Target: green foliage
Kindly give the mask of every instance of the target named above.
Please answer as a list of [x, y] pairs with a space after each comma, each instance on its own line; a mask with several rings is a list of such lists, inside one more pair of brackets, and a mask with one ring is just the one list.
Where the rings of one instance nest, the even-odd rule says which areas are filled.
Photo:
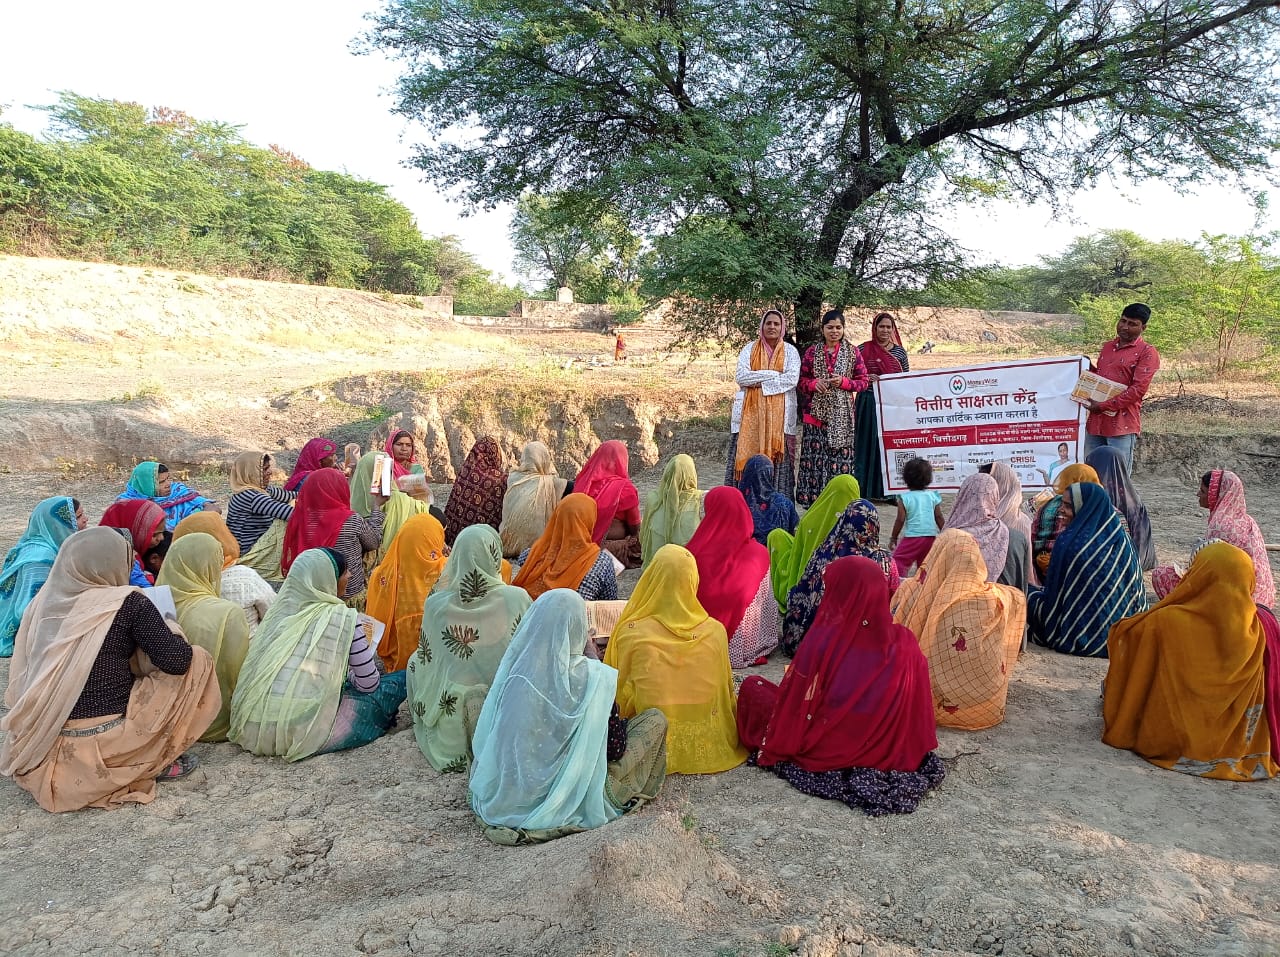
[[[1197, 358], [1208, 357], [1211, 370], [1219, 376], [1243, 361], [1255, 359], [1280, 347], [1280, 260], [1276, 248], [1280, 235], [1204, 236], [1195, 244], [1160, 244], [1153, 258], [1151, 274], [1161, 277], [1145, 287], [1142, 298], [1154, 311], [1144, 337], [1174, 357], [1187, 351]], [[1125, 290], [1109, 290], [1096, 294], [1085, 294], [1077, 305], [1095, 339], [1114, 336], [1115, 321], [1126, 304], [1138, 298]]]
[[[64, 93], [46, 111], [50, 118], [49, 137], [40, 141], [0, 121], [0, 252], [58, 255], [377, 290], [414, 296], [435, 294], [443, 287], [469, 281], [483, 291], [491, 279], [452, 237], [425, 239], [407, 208], [387, 194], [385, 187], [347, 174], [317, 170], [280, 146], [262, 148], [246, 142], [235, 125], [197, 120], [180, 111]], [[179, 282], [179, 288], [192, 294], [204, 291], [193, 283]]]
[[639, 302], [640, 269], [647, 258], [642, 252], [642, 243], [615, 211], [594, 209], [566, 194], [551, 196], [526, 194], [518, 201], [511, 228], [516, 269], [544, 279], [547, 284], [544, 291], [551, 298], [560, 286], [572, 287], [578, 302], [629, 304]]
[[[402, 61], [396, 112], [420, 122], [428, 133], [410, 160], [431, 179], [482, 206], [517, 201], [527, 193], [547, 195], [579, 227], [608, 210], [641, 234], [655, 255], [645, 272], [646, 295], [676, 294], [720, 305], [746, 300], [792, 302], [805, 333], [811, 334], [822, 302], [909, 301], [927, 287], [957, 279], [967, 260], [936, 224], [948, 206], [996, 196], [1056, 201], [1105, 174], [1187, 183], [1228, 172], [1265, 171], [1280, 133], [1275, 4], [1269, 0], [1175, 0], [1155, 5], [1129, 0], [1106, 6], [1049, 0], [974, 0], [887, 2], [880, 0], [768, 0], [744, 5], [678, 0], [654, 4], [585, 4], [562, 0], [384, 0], [367, 42]], [[725, 326], [722, 309], [702, 329]]]

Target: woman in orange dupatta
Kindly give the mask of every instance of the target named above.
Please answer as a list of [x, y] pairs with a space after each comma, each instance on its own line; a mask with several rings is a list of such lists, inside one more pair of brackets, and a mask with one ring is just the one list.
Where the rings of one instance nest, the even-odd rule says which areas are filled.
[[1184, 579], [1152, 609], [1114, 624], [1108, 636], [1109, 669], [1104, 688], [1104, 743], [1132, 751], [1161, 768], [1213, 779], [1243, 781], [1271, 778], [1280, 770], [1280, 739], [1280, 629], [1270, 611], [1253, 601], [1254, 573], [1252, 558], [1239, 548], [1221, 541], [1208, 544], [1197, 552]]
[[389, 673], [404, 669], [418, 645], [425, 601], [446, 565], [445, 529], [435, 517], [423, 512], [411, 517], [392, 541], [383, 560], [374, 570], [370, 578], [366, 609], [368, 615], [387, 626], [377, 650]]
[[575, 589], [585, 601], [617, 600], [617, 580], [613, 559], [607, 551], [593, 541], [592, 532], [596, 522], [596, 503], [589, 495], [571, 492], [556, 506], [543, 532], [531, 547], [517, 561], [521, 567], [512, 584], [524, 588], [533, 599], [555, 588]]
[[939, 535], [915, 578], [905, 579], [894, 597], [893, 621], [910, 629], [917, 637], [928, 662], [937, 724], [965, 730], [982, 730], [1003, 722], [1009, 680], [1019, 653], [1026, 621], [1027, 599], [1020, 589], [988, 582], [986, 563], [973, 536], [959, 529], [946, 529]]
[[618, 669], [617, 703], [620, 716], [628, 718], [655, 707], [667, 717], [667, 772], [690, 774], [715, 773], [733, 768], [744, 762], [748, 754], [739, 741], [736, 719], [736, 701], [725, 627], [705, 611], [697, 599], [699, 576], [695, 557], [683, 546], [669, 544], [660, 548], [638, 582], [613, 631], [605, 653], [605, 663]]
[[734, 378], [738, 386], [731, 413], [731, 437], [724, 485], [736, 485], [748, 460], [757, 454], [767, 456], [774, 465], [776, 490], [790, 499], [794, 497], [797, 406], [796, 388], [800, 378], [801, 358], [795, 347], [784, 341], [785, 319], [778, 309], [769, 309], [762, 315], [757, 339], [741, 349]]

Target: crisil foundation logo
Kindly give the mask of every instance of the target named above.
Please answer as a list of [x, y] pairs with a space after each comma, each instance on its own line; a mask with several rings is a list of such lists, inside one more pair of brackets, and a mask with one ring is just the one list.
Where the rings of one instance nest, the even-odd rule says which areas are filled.
[[960, 395], [964, 393], [966, 389], [966, 381], [962, 375], [957, 374], [952, 376], [948, 383], [949, 391], [954, 395]]

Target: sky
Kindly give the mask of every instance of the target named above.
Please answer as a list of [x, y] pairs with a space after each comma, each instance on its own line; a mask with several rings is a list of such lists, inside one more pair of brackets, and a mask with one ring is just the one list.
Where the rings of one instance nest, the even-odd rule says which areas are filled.
[[[10, 5], [0, 40], [0, 99], [4, 120], [33, 135], [44, 131], [46, 115], [29, 107], [54, 102], [58, 90], [181, 109], [200, 119], [242, 125], [244, 138], [259, 145], [279, 144], [318, 168], [343, 171], [389, 186], [389, 192], [411, 209], [427, 235], [455, 234], [483, 266], [510, 280], [515, 278], [508, 232], [510, 210], [473, 211], [445, 196], [403, 164], [423, 130], [391, 113], [397, 64], [379, 54], [353, 55], [351, 44], [367, 27], [365, 13], [379, 8], [373, 0], [222, 0], [216, 4], [145, 0], [62, 0], [56, 3]], [[1047, 207], [1004, 202], [949, 211], [945, 226], [982, 261], [1021, 266], [1062, 250], [1075, 236], [1107, 228], [1129, 228], [1151, 239], [1196, 238], [1202, 233], [1245, 233], [1254, 227], [1255, 213], [1246, 194], [1232, 185], [1208, 186], [1191, 196], [1180, 196], [1161, 183], [1107, 185], [1075, 196], [1069, 218], [1055, 218]], [[1280, 228], [1274, 210], [1263, 227]]]

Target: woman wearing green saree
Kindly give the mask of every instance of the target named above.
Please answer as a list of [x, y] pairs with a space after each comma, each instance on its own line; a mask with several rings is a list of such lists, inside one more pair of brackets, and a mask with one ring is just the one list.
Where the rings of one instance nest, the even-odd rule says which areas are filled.
[[703, 492], [698, 489], [698, 478], [694, 461], [688, 454], [678, 454], [668, 462], [657, 489], [646, 498], [643, 518], [639, 534], [643, 566], [647, 566], [655, 553], [665, 544], [687, 545], [700, 521]]
[[465, 771], [471, 757], [465, 721], [468, 711], [474, 721], [513, 633], [532, 600], [523, 588], [504, 584], [501, 578], [502, 549], [500, 537], [490, 525], [471, 525], [460, 531], [437, 586], [424, 602], [419, 650], [409, 658], [407, 681], [409, 708], [418, 745], [433, 768], [443, 772]]
[[[387, 502], [382, 509], [384, 517], [381, 546], [366, 565], [371, 570], [383, 559], [393, 539], [406, 522], [415, 515], [429, 513], [443, 523], [443, 512], [429, 503], [420, 501], [397, 489], [393, 489]], [[362, 456], [357, 463], [350, 479], [352, 510], [367, 519], [374, 505], [371, 489], [375, 459], [384, 453], [371, 452]]]
[[254, 754], [282, 757], [288, 761], [364, 745], [381, 736], [394, 722], [396, 713], [405, 696], [405, 672], [380, 675], [357, 614], [338, 597], [345, 588], [347, 572], [342, 556], [330, 548], [304, 550], [293, 562], [281, 592], [254, 635], [239, 674], [232, 702], [228, 739]]
[[850, 475], [842, 474], [832, 478], [799, 522], [793, 535], [778, 527], [769, 533], [767, 543], [770, 555], [770, 573], [774, 595], [780, 608], [785, 612], [788, 594], [799, 581], [814, 551], [824, 543], [838, 519], [849, 505], [861, 497], [857, 480]]

